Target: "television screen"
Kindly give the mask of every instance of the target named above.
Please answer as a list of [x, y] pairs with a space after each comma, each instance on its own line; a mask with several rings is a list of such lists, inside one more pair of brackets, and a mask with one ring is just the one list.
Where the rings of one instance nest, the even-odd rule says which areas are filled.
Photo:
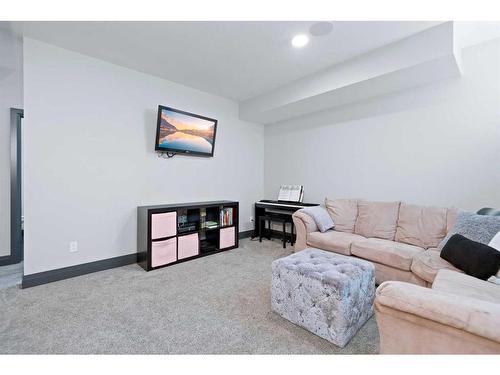
[[217, 120], [191, 113], [159, 105], [155, 151], [190, 154], [202, 156], [213, 156], [216, 131], [217, 124]]

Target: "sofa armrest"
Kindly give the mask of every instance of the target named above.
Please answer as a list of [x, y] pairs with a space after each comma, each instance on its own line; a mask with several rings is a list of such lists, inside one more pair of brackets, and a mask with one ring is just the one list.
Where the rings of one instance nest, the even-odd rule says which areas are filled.
[[[408, 316], [419, 317], [457, 330], [464, 331], [476, 336], [500, 343], [500, 304], [439, 291], [407, 283], [394, 281], [388, 281], [380, 285], [377, 289], [375, 303], [376, 314], [379, 321], [379, 314], [391, 313], [401, 313], [398, 317], [403, 318]], [[413, 333], [418, 336], [418, 329]], [[413, 338], [418, 341], [418, 337]]]
[[318, 228], [313, 218], [307, 214], [300, 211], [296, 211], [292, 216], [296, 232], [296, 239], [294, 247], [294, 251], [299, 251], [305, 249], [307, 246], [307, 234], [313, 232], [318, 231]]

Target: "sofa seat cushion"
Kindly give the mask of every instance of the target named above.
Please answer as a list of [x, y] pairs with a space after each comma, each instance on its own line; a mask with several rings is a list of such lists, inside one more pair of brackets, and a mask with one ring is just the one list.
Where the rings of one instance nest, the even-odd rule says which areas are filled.
[[364, 201], [360, 200], [358, 203], [358, 216], [355, 225], [354, 233], [361, 235], [368, 238], [372, 237], [390, 240], [394, 240], [397, 224], [400, 202], [382, 202]]
[[421, 247], [425, 249], [437, 246], [446, 235], [447, 223], [447, 209], [445, 208], [419, 206], [401, 203], [400, 207], [396, 233], [395, 237], [395, 241], [409, 244]]
[[440, 250], [436, 248], [431, 248], [422, 253], [417, 254], [414, 258], [411, 267], [411, 271], [421, 278], [425, 280], [430, 283], [433, 282], [439, 270], [446, 269], [462, 272], [455, 267], [451, 264], [440, 257]]
[[443, 269], [438, 272], [432, 285], [432, 289], [453, 294], [464, 297], [468, 297], [478, 299], [489, 302], [500, 304], [500, 286], [462, 273], [445, 269]]
[[365, 238], [356, 234], [341, 232], [333, 230], [330, 230], [323, 233], [319, 232], [313, 232], [307, 234], [307, 244], [308, 246], [316, 248], [346, 255], [351, 255], [351, 250], [350, 252], [351, 244], [355, 241], [365, 240]]
[[351, 253], [358, 257], [402, 270], [409, 271], [411, 267], [412, 261], [414, 256], [425, 251], [422, 248], [412, 245], [376, 238], [371, 238], [354, 242], [351, 247]]

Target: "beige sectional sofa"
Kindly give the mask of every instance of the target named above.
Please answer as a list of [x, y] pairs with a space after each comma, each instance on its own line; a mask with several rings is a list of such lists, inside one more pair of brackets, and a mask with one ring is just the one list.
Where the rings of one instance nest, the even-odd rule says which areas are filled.
[[296, 212], [293, 217], [297, 232], [295, 252], [307, 247], [314, 247], [368, 260], [375, 264], [377, 288], [375, 303], [375, 310], [380, 336], [380, 354], [475, 354], [500, 353], [500, 286], [466, 275], [440, 257], [440, 250], [436, 248], [454, 223], [457, 211], [453, 209], [420, 206], [397, 202], [371, 202], [360, 200], [326, 200], [325, 205], [335, 223], [335, 229], [320, 234], [313, 219], [303, 212]]
[[314, 221], [308, 214], [298, 211], [293, 216], [297, 236], [295, 252], [308, 247], [312, 247], [369, 260], [375, 265], [377, 284], [390, 280], [403, 281], [423, 286], [430, 286], [439, 270], [444, 268], [459, 271], [439, 256], [440, 252], [437, 247], [455, 221], [457, 211], [454, 209], [422, 206], [409, 204], [402, 202], [377, 202], [354, 199], [325, 199], [325, 205], [335, 224], [335, 229], [320, 233]]

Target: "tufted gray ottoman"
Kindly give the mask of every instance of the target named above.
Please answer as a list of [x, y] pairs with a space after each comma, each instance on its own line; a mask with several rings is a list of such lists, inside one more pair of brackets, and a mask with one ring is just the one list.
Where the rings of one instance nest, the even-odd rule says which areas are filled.
[[272, 310], [286, 319], [343, 348], [366, 321], [372, 316], [375, 291], [374, 266], [370, 262], [313, 248], [309, 248], [292, 255], [276, 260], [272, 264], [272, 276], [271, 299]]

